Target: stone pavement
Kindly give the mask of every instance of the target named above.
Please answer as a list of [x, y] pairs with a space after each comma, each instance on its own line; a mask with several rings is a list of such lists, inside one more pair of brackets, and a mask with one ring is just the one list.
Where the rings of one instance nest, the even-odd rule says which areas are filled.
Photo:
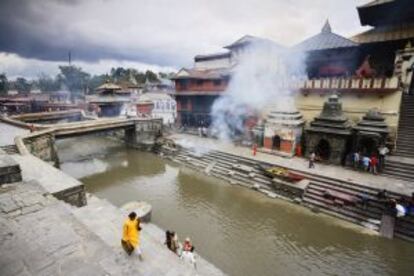
[[109, 247], [100, 241], [98, 237], [89, 231], [75, 219], [65, 204], [55, 199], [40, 186], [34, 182], [23, 183], [19, 182], [0, 186], [0, 275], [4, 276], [15, 275], [121, 275], [124, 271], [120, 256], [116, 256]]
[[173, 134], [167, 137], [174, 140], [179, 144], [187, 148], [194, 148], [195, 151], [201, 154], [210, 150], [215, 150], [251, 159], [285, 167], [296, 170], [302, 171], [308, 173], [336, 179], [340, 179], [350, 181], [358, 184], [396, 192], [409, 195], [414, 191], [414, 183], [406, 181], [383, 176], [370, 174], [339, 166], [316, 163], [316, 168], [312, 169], [308, 169], [308, 162], [306, 159], [297, 157], [287, 158], [266, 153], [259, 152], [254, 157], [250, 148], [234, 145], [229, 142], [220, 141], [210, 138], [204, 138], [192, 135], [184, 134]]
[[14, 139], [16, 136], [25, 134], [30, 133], [30, 131], [26, 129], [20, 128], [0, 121], [0, 146], [5, 146], [14, 144]]
[[141, 248], [143, 252], [144, 261], [141, 262], [136, 256], [127, 257], [120, 245], [120, 238], [122, 235], [122, 225], [128, 214], [120, 210], [105, 200], [96, 197], [88, 194], [88, 205], [74, 210], [74, 215], [92, 231], [93, 231], [109, 246], [118, 254], [124, 255], [133, 264], [140, 275], [205, 275], [214, 276], [223, 274], [220, 270], [200, 257], [197, 258], [197, 271], [181, 262], [177, 256], [167, 249], [164, 244], [165, 236], [164, 231], [150, 223], [142, 225], [141, 238]]

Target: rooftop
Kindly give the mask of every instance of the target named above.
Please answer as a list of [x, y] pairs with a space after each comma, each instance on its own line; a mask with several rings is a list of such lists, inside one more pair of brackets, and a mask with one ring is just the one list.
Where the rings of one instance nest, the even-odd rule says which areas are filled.
[[307, 39], [293, 47], [296, 49], [304, 51], [311, 51], [322, 50], [342, 48], [357, 47], [358, 43], [336, 34], [332, 32], [331, 26], [327, 20], [320, 33]]
[[196, 55], [194, 59], [196, 61], [201, 61], [214, 59], [225, 58], [229, 58], [231, 56], [231, 52], [229, 50], [228, 52], [224, 52], [208, 54], [204, 55]]
[[120, 90], [123, 89], [119, 86], [113, 83], [111, 83], [108, 81], [105, 82], [105, 83], [100, 86], [96, 88], [96, 91], [113, 90]]
[[408, 23], [406, 24], [392, 25], [376, 27], [374, 28], [356, 35], [350, 38], [354, 42], [363, 44], [364, 43], [371, 43], [380, 42], [401, 40], [410, 39], [414, 39], [414, 23]]
[[224, 47], [225, 48], [231, 50], [238, 47], [242, 47], [253, 44], [266, 44], [273, 45], [279, 47], [284, 47], [280, 45], [269, 39], [262, 38], [250, 35], [246, 35], [231, 44]]
[[173, 80], [178, 79], [222, 79], [228, 77], [230, 74], [230, 69], [228, 68], [206, 69], [191, 69], [183, 68], [172, 78]]

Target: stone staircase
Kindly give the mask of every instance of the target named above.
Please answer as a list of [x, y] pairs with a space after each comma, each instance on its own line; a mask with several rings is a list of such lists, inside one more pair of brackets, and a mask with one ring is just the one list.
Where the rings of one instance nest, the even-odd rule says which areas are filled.
[[400, 117], [396, 147], [396, 155], [405, 157], [414, 158], [414, 95], [403, 94], [400, 113]]
[[18, 150], [16, 145], [9, 145], [5, 146], [1, 146], [0, 149], [4, 151], [5, 153], [10, 155], [14, 154], [18, 154]]
[[144, 260], [140, 261], [137, 257], [128, 257], [123, 251], [120, 245], [120, 240], [122, 236], [122, 229], [123, 221], [127, 214], [105, 200], [94, 197], [96, 196], [88, 195], [88, 205], [80, 208], [73, 209], [73, 213], [77, 219], [81, 222], [91, 231], [98, 235], [105, 244], [112, 248], [115, 254], [126, 260], [125, 265], [128, 271], [135, 275], [224, 275], [221, 271], [200, 257], [197, 260], [197, 271], [185, 264], [163, 244], [165, 236], [164, 231], [150, 223], [142, 225], [141, 238], [141, 246]]
[[0, 150], [0, 186], [3, 184], [18, 182], [22, 180], [21, 171], [19, 164], [9, 156], [4, 153], [4, 152]]
[[387, 159], [386, 166], [384, 174], [400, 179], [412, 181], [414, 180], [414, 175], [411, 173], [414, 168], [414, 95], [403, 94], [400, 112], [400, 118], [395, 153]]
[[[290, 200], [316, 210], [323, 212], [327, 214], [371, 229], [378, 232], [380, 224], [383, 208], [381, 203], [377, 200], [376, 195], [380, 190], [350, 181], [326, 177], [301, 171], [294, 171], [298, 174], [305, 176], [310, 182], [305, 190], [302, 198], [293, 197], [289, 195], [287, 190], [281, 189], [275, 189], [271, 179], [264, 174], [260, 166], [272, 166], [270, 164], [231, 154], [218, 151], [212, 151], [202, 154], [197, 154], [187, 149], [183, 148], [172, 153], [167, 151], [165, 155], [173, 161], [200, 172], [217, 177], [232, 184], [239, 185], [255, 190], [273, 198], [279, 197]], [[356, 197], [363, 194], [371, 200], [367, 207], [359, 205], [338, 207], [332, 201], [326, 200], [323, 196], [323, 192], [327, 189]], [[395, 236], [402, 239], [414, 241], [414, 217], [411, 216], [397, 219], [395, 230]], [[389, 192], [390, 197], [400, 198], [401, 194]]]

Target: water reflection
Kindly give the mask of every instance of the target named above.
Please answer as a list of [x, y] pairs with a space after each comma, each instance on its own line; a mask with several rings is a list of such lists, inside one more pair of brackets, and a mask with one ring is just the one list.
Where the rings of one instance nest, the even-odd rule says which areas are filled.
[[[414, 245], [399, 240], [391, 241], [376, 236], [365, 234], [355, 228], [328, 217], [315, 214], [299, 206], [278, 200], [272, 200], [257, 193], [191, 172], [159, 158], [152, 154], [129, 150], [118, 144], [108, 148], [101, 148], [98, 152], [99, 157], [92, 155], [87, 155], [92, 159], [80, 161], [64, 160], [63, 169], [73, 175], [77, 163], [79, 170], [87, 170], [87, 176], [81, 179], [87, 185], [87, 189], [119, 206], [131, 200], [146, 200], [154, 206], [153, 221], [164, 229], [175, 229], [182, 239], [190, 235], [199, 253], [231, 275], [409, 275], [413, 267]], [[96, 158], [107, 165], [105, 171], [97, 170], [91, 172], [91, 167], [85, 166], [85, 162], [93, 163]], [[76, 153], [67, 154], [65, 148], [59, 148], [60, 156], [76, 158]], [[95, 144], [99, 144], [102, 138], [89, 138]], [[73, 166], [65, 166], [66, 162], [73, 162]]]

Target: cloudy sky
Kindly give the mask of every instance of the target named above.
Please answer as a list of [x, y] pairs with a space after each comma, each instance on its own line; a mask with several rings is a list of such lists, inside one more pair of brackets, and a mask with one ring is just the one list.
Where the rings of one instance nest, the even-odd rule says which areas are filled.
[[74, 64], [92, 73], [103, 73], [109, 71], [111, 67], [119, 66], [166, 71], [174, 70], [184, 66], [191, 66], [193, 55], [220, 51], [222, 46], [229, 44], [246, 34], [268, 38], [287, 46], [295, 44], [319, 31], [328, 17], [334, 31], [347, 37], [364, 30], [359, 24], [356, 7], [371, 1], [367, 0], [36, 0], [0, 0], [0, 72], [6, 72], [10, 79], [18, 76], [35, 77], [42, 72], [55, 75], [60, 64], [67, 63], [68, 52], [71, 51]]

